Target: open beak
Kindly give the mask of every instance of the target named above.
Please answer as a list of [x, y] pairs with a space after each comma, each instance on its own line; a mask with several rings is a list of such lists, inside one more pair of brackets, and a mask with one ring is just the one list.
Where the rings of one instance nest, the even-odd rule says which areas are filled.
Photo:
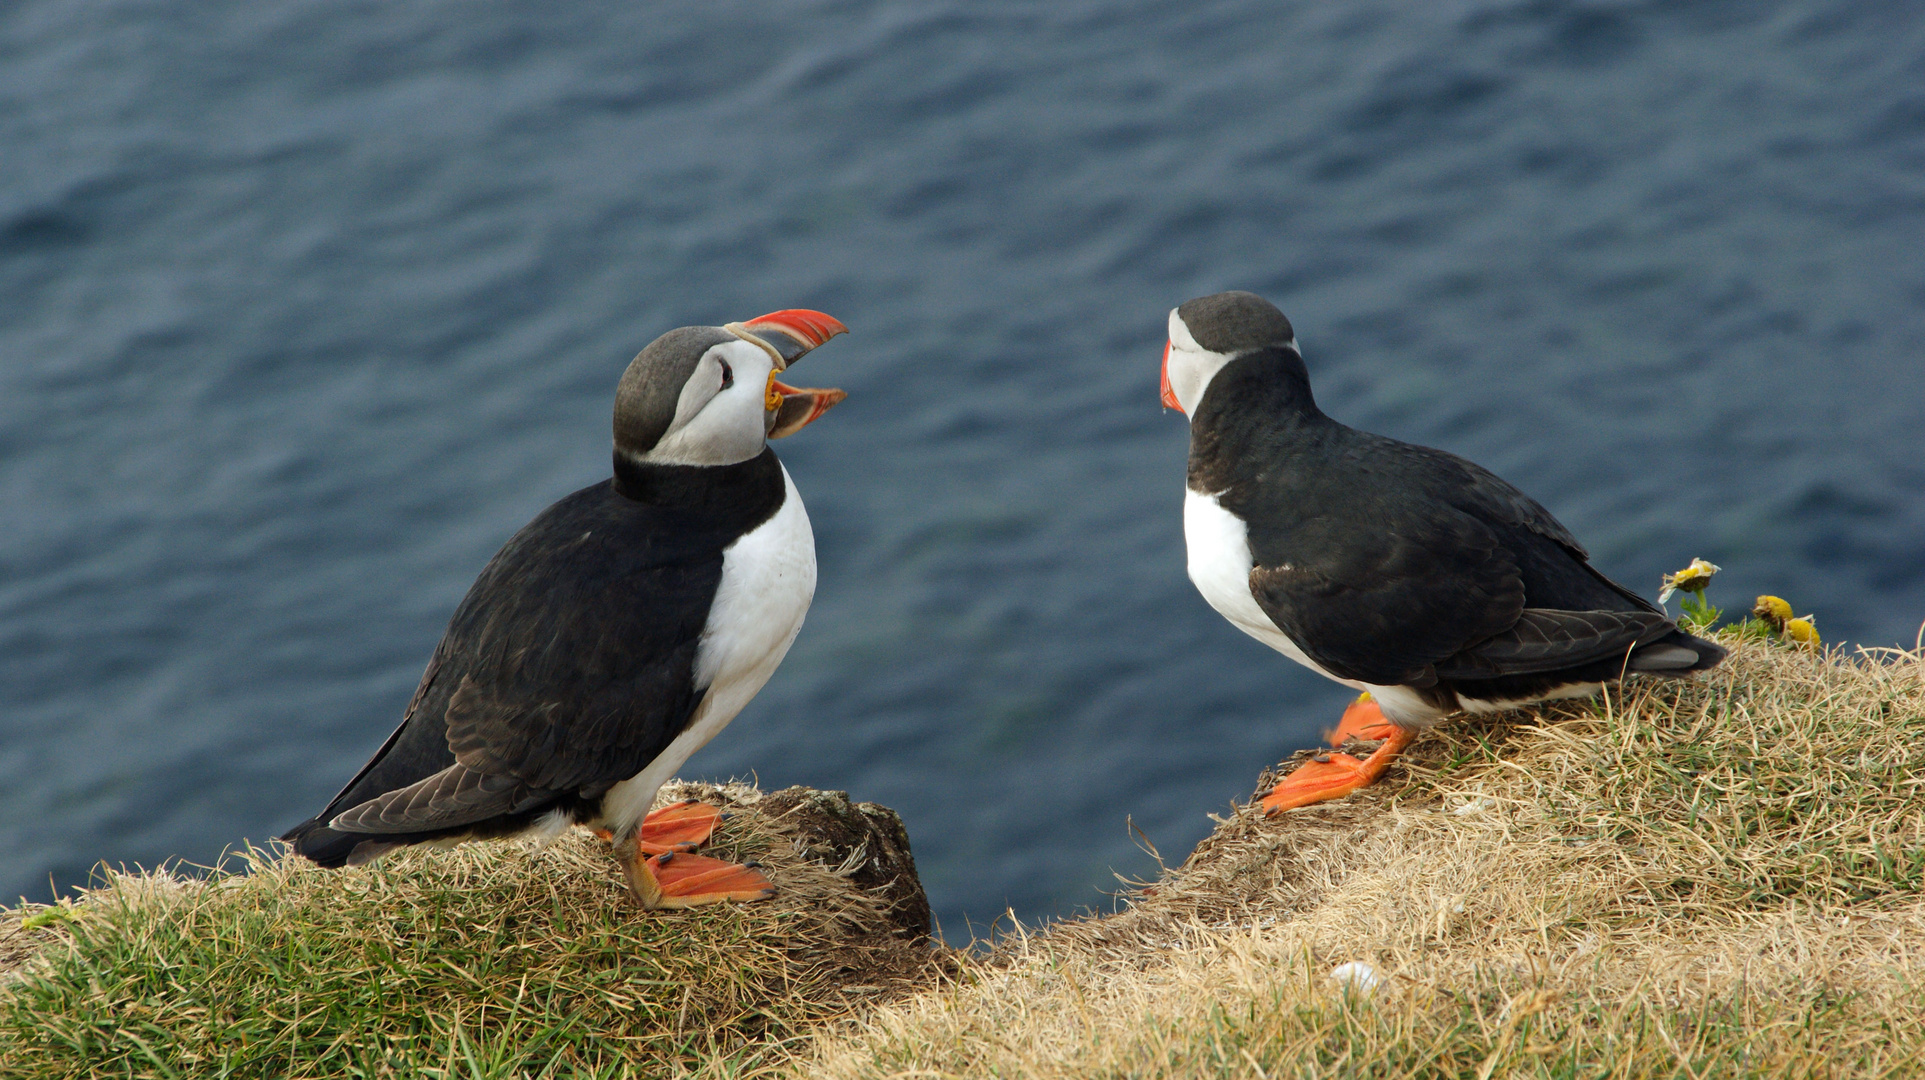
[[775, 361], [765, 392], [768, 428], [767, 437], [772, 439], [785, 437], [805, 427], [848, 396], [843, 390], [792, 387], [777, 380], [775, 376], [808, 352], [848, 329], [838, 320], [821, 312], [805, 309], [786, 309], [761, 316], [743, 323], [729, 324], [726, 329], [763, 347]]
[[775, 379], [771, 372], [765, 404], [768, 409], [769, 426], [767, 436], [771, 439], [781, 438], [800, 430], [847, 397], [845, 390], [830, 388], [799, 388], [789, 386]]
[[1168, 365], [1171, 348], [1171, 343], [1166, 340], [1161, 366], [1161, 401], [1164, 406], [1182, 411], [1182, 405], [1175, 395], [1169, 379]]

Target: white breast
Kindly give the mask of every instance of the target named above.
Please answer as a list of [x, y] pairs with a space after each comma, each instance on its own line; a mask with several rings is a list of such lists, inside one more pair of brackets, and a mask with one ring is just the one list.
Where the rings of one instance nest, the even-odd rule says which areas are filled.
[[1363, 684], [1336, 677], [1309, 658], [1295, 642], [1279, 630], [1259, 606], [1250, 590], [1249, 575], [1255, 563], [1248, 547], [1246, 522], [1222, 507], [1214, 496], [1186, 489], [1184, 515], [1188, 575], [1206, 601], [1236, 627], [1293, 660], [1333, 680], [1362, 689]]
[[1189, 577], [1212, 607], [1241, 630], [1298, 663], [1334, 681], [1359, 690], [1369, 690], [1389, 719], [1408, 727], [1425, 726], [1449, 714], [1403, 686], [1369, 684], [1336, 676], [1309, 658], [1296, 642], [1280, 631], [1259, 606], [1250, 590], [1249, 575], [1255, 564], [1248, 545], [1246, 522], [1222, 507], [1215, 497], [1186, 489], [1184, 519]]
[[1294, 641], [1280, 631], [1259, 606], [1250, 590], [1249, 575], [1255, 563], [1249, 549], [1245, 522], [1221, 506], [1214, 496], [1186, 489], [1184, 515], [1188, 576], [1209, 604], [1239, 629], [1305, 666], [1332, 679], [1337, 678], [1312, 661]]
[[798, 492], [784, 467], [785, 500], [775, 515], [724, 550], [722, 575], [695, 661], [696, 685], [709, 685], [686, 730], [658, 757], [634, 777], [615, 786], [604, 799], [600, 822], [620, 836], [637, 825], [647, 812], [660, 785], [675, 774], [690, 755], [721, 731], [762, 688], [785, 656], [800, 629], [813, 596], [817, 570], [811, 525]]

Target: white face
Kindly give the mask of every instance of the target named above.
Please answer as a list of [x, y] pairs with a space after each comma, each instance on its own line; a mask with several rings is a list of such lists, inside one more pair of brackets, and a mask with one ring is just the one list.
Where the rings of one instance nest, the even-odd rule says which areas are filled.
[[1167, 363], [1167, 372], [1171, 388], [1186, 416], [1192, 416], [1211, 379], [1233, 357], [1205, 350], [1196, 341], [1174, 307], [1168, 317], [1168, 336], [1170, 347]]
[[697, 363], [678, 400], [675, 415], [666, 433], [642, 459], [650, 463], [712, 466], [748, 461], [763, 451], [769, 418], [764, 399], [774, 362], [766, 351], [746, 341], [735, 340], [712, 346]]
[[1186, 417], [1193, 417], [1196, 408], [1212, 380], [1225, 365], [1242, 353], [1226, 354], [1209, 351], [1197, 343], [1174, 307], [1168, 317], [1168, 335], [1170, 346], [1167, 369], [1171, 389]]

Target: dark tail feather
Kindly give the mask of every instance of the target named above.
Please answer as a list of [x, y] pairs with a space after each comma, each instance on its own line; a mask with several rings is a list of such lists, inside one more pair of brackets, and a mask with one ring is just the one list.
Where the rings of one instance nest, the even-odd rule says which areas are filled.
[[1713, 668], [1729, 654], [1724, 647], [1706, 639], [1679, 630], [1632, 651], [1626, 666], [1631, 671], [1662, 675], [1680, 675]]
[[[481, 822], [419, 832], [371, 834], [350, 832], [334, 829], [319, 817], [303, 822], [279, 837], [293, 847], [294, 852], [325, 868], [361, 865], [399, 847], [435, 841], [488, 839], [518, 834], [558, 807], [556, 801], [539, 802], [520, 813], [499, 816]], [[562, 802], [562, 808], [579, 807], [579, 800], [573, 803]]]
[[295, 852], [322, 867], [331, 869], [364, 863], [400, 845], [389, 838], [339, 832], [329, 828], [319, 818], [302, 823], [279, 837], [290, 844]]

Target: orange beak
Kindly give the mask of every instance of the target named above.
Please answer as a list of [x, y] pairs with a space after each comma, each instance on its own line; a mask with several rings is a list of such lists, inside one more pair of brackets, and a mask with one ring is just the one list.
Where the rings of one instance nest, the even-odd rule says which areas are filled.
[[765, 404], [768, 438], [782, 438], [805, 427], [847, 396], [843, 390], [790, 387], [774, 377], [805, 354], [848, 330], [839, 320], [822, 312], [806, 309], [784, 309], [741, 323], [732, 323], [724, 328], [764, 347], [775, 361], [765, 388]]
[[[822, 345], [835, 336], [849, 332], [847, 327], [837, 319], [824, 313], [807, 309], [785, 309], [758, 317], [739, 325], [776, 349], [782, 356], [781, 370], [806, 353]], [[780, 334], [782, 338], [770, 338], [770, 331]]]
[[1161, 401], [1164, 406], [1182, 411], [1181, 404], [1175, 395], [1169, 379], [1168, 362], [1172, 344], [1166, 340], [1161, 367]]
[[771, 439], [781, 438], [800, 430], [847, 397], [845, 390], [831, 388], [798, 388], [789, 386], [775, 379], [772, 372], [768, 387], [771, 410], [771, 423], [767, 437]]

